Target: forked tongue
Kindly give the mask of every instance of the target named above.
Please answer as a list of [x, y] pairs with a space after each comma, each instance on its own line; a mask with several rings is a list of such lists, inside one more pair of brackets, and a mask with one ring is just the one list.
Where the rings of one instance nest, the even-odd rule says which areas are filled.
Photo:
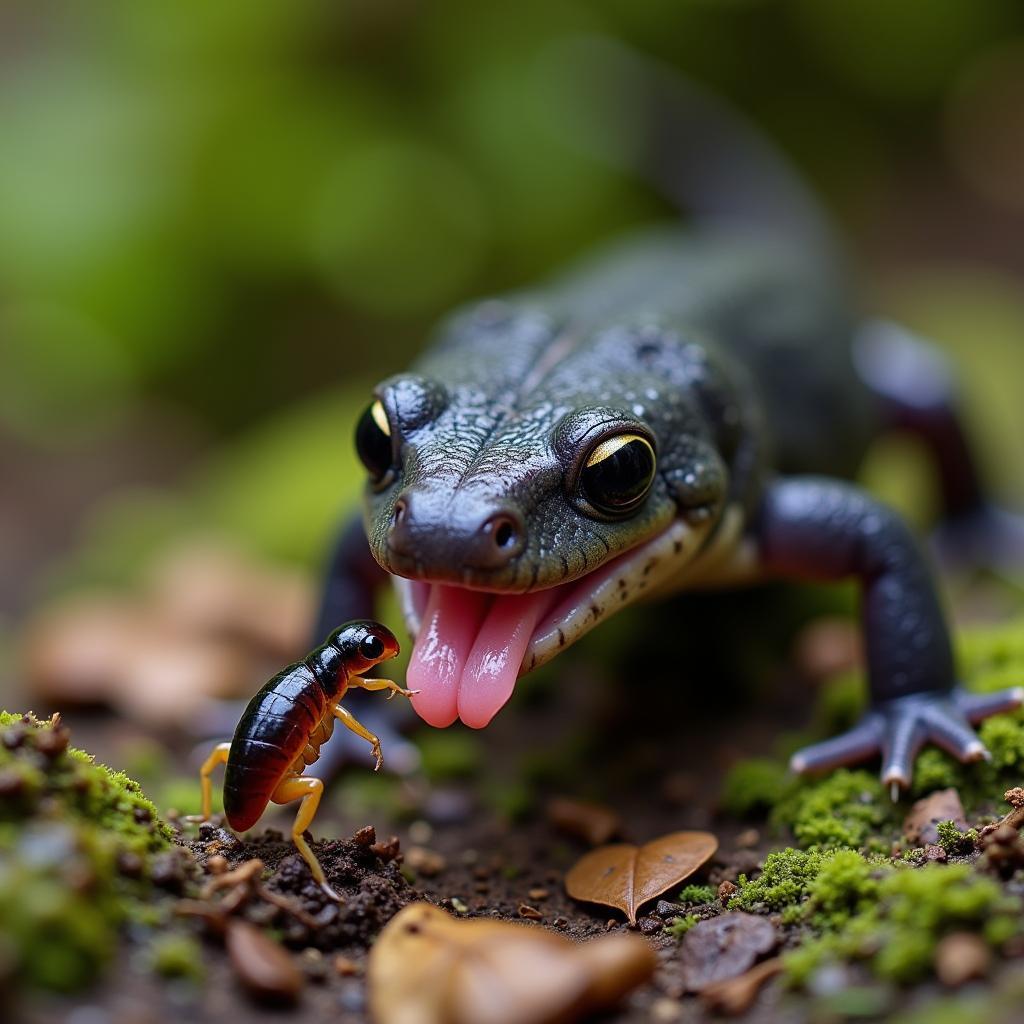
[[511, 696], [524, 656], [540, 617], [549, 609], [555, 596], [551, 590], [519, 595], [494, 595], [436, 584], [432, 587], [407, 672], [407, 686], [420, 692], [412, 697], [413, 708], [432, 726], [446, 727], [460, 717], [464, 723], [476, 729], [485, 727]]

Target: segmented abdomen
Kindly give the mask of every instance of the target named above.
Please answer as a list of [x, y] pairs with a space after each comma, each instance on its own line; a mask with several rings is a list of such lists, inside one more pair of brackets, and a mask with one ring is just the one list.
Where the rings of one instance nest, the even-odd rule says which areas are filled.
[[224, 786], [224, 807], [226, 818], [233, 829], [243, 831], [253, 826], [266, 807], [277, 785], [304, 751], [311, 737], [318, 732], [327, 708], [327, 698], [306, 663], [296, 663], [275, 676], [255, 695], [241, 716], [232, 741], [227, 762]]

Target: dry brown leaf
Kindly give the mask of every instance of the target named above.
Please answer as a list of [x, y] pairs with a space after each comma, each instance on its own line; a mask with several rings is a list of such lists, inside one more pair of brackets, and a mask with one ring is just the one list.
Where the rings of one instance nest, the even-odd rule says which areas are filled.
[[690, 876], [714, 854], [718, 846], [717, 838], [710, 833], [681, 831], [667, 835], [638, 847], [632, 844], [615, 844], [599, 848], [581, 858], [566, 875], [565, 884], [568, 894], [575, 899], [607, 905], [622, 910], [633, 925], [640, 907]]
[[427, 903], [413, 903], [390, 921], [371, 950], [368, 968], [368, 994], [372, 1017], [380, 1024], [562, 1024], [612, 1004], [651, 976], [658, 961], [646, 941], [634, 935], [614, 935], [579, 944], [539, 927], [482, 919], [458, 919]]
[[230, 962], [243, 986], [260, 1001], [286, 1003], [294, 1003], [298, 998], [303, 986], [303, 976], [286, 950], [249, 922], [232, 918], [227, 924], [225, 940]]
[[741, 975], [711, 984], [702, 991], [701, 998], [705, 1006], [716, 1013], [731, 1016], [738, 1016], [750, 1009], [764, 984], [783, 970], [783, 963], [781, 957], [761, 962]]
[[917, 846], [924, 846], [938, 843], [938, 823], [951, 819], [961, 832], [966, 832], [969, 827], [959, 793], [954, 787], [933, 792], [915, 803], [903, 823], [903, 832], [908, 841]]

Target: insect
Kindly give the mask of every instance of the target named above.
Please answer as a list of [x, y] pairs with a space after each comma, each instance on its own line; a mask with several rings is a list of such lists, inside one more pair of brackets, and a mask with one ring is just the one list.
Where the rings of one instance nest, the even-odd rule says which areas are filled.
[[399, 645], [391, 631], [373, 620], [355, 620], [342, 625], [301, 661], [287, 667], [269, 680], [249, 702], [239, 721], [231, 743], [218, 743], [200, 769], [203, 821], [211, 817], [212, 773], [219, 764], [226, 764], [223, 794], [225, 815], [229, 825], [239, 833], [253, 827], [270, 801], [279, 804], [302, 801], [291, 830], [292, 839], [316, 880], [331, 899], [341, 899], [327, 883], [322, 867], [302, 835], [313, 821], [323, 790], [322, 780], [302, 775], [305, 768], [318, 760], [321, 746], [331, 738], [336, 720], [371, 745], [377, 771], [383, 763], [380, 741], [340, 704], [350, 688], [388, 692], [389, 701], [396, 693], [409, 697], [414, 693], [387, 679], [362, 678], [367, 671], [399, 654]]

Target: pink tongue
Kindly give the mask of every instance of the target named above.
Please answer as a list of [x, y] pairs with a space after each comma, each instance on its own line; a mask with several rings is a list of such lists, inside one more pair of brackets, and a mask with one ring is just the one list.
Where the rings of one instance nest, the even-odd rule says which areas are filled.
[[541, 616], [547, 611], [556, 596], [553, 590], [521, 595], [497, 596], [439, 585], [433, 585], [407, 673], [408, 687], [422, 691], [411, 699], [415, 709], [426, 722], [439, 728], [449, 725], [458, 717], [475, 729], [485, 727], [511, 696], [526, 649]]
[[491, 599], [489, 595], [454, 587], [433, 584], [407, 672], [407, 688], [422, 691], [410, 698], [415, 710], [427, 723], [436, 727], [445, 727], [453, 723], [458, 716], [458, 693], [464, 667]]

